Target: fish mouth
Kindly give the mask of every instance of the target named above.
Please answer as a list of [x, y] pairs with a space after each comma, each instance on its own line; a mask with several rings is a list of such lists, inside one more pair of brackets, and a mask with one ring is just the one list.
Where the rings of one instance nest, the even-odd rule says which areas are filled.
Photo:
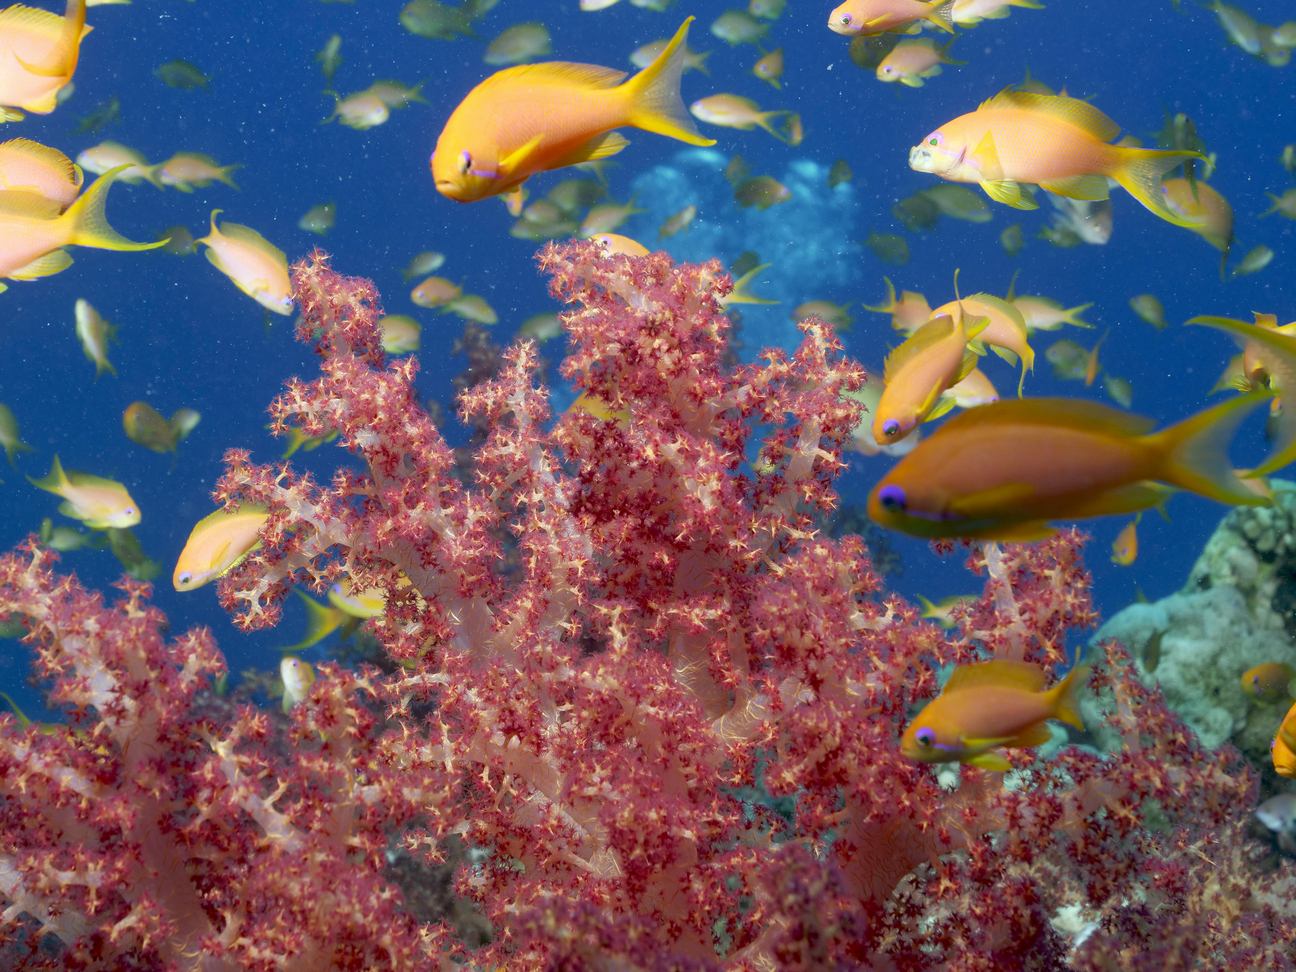
[[849, 36], [854, 36], [860, 32], [859, 28], [852, 25], [842, 24], [839, 17], [830, 17], [827, 25], [830, 30], [840, 35]]
[[926, 172], [937, 172], [936, 161], [933, 153], [928, 149], [922, 146], [915, 146], [910, 150], [909, 163], [912, 170]]

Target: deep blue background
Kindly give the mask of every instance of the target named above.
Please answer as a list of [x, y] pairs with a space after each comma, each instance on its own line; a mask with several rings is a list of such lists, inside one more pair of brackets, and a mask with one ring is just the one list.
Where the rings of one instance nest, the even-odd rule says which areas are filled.
[[[1072, 304], [1094, 301], [1088, 320], [1110, 330], [1102, 359], [1134, 385], [1135, 409], [1165, 424], [1199, 410], [1232, 349], [1222, 334], [1177, 326], [1190, 315], [1274, 312], [1283, 323], [1296, 317], [1291, 221], [1255, 218], [1288, 182], [1277, 160], [1284, 143], [1296, 141], [1294, 66], [1275, 70], [1225, 43], [1213, 14], [1187, 3], [1179, 14], [1168, 1], [1055, 3], [966, 31], [950, 52], [965, 61], [917, 90], [882, 84], [849, 62], [846, 40], [824, 27], [832, 3], [792, 0], [769, 34], [788, 62], [781, 93], [746, 72], [761, 54], [753, 46], [730, 47], [708, 34], [710, 22], [733, 2], [689, 0], [663, 15], [623, 3], [599, 13], [581, 13], [574, 2], [503, 0], [479, 26], [480, 39], [426, 40], [404, 31], [392, 0], [324, 4], [313, 0], [135, 0], [134, 5], [91, 8], [72, 100], [51, 115], [4, 126], [0, 138], [27, 136], [74, 155], [103, 139], [121, 141], [159, 162], [178, 150], [204, 152], [237, 169], [241, 193], [218, 183], [189, 195], [120, 183], [112, 189], [109, 217], [118, 230], [139, 241], [178, 221], [203, 236], [211, 208], [260, 231], [295, 260], [321, 241], [341, 272], [374, 278], [390, 312], [412, 313], [424, 322], [421, 391], [448, 404], [450, 380], [465, 364], [448, 356], [460, 322], [413, 307], [399, 270], [416, 251], [438, 248], [451, 256], [441, 272], [487, 298], [501, 314], [501, 341], [527, 316], [553, 308], [532, 259], [536, 246], [508, 237], [509, 217], [497, 201], [461, 206], [435, 193], [426, 162], [444, 120], [468, 90], [491, 71], [480, 59], [485, 43], [511, 23], [543, 17], [553, 36], [555, 58], [628, 68], [631, 50], [673, 32], [685, 14], [696, 14], [691, 46], [712, 51], [710, 79], [692, 71], [683, 80], [686, 101], [727, 90], [803, 114], [805, 143], [794, 150], [763, 133], [707, 128], [725, 156], [739, 151], [757, 172], [781, 173], [794, 158], [850, 161], [859, 203], [854, 237], [842, 245], [846, 287], [800, 297], [875, 303], [884, 296], [883, 275], [942, 304], [958, 267], [964, 289], [1003, 293], [1014, 269], [1022, 268], [1017, 288]], [[137, 533], [146, 551], [165, 565], [155, 598], [177, 628], [211, 625], [234, 670], [278, 663], [273, 646], [296, 642], [305, 620], [294, 603], [280, 629], [247, 637], [237, 632], [216, 605], [214, 585], [183, 596], [170, 589], [169, 573], [192, 525], [214, 507], [208, 496], [227, 446], [249, 447], [258, 462], [275, 460], [284, 447], [265, 432], [265, 407], [288, 375], [314, 376], [314, 362], [280, 317], [267, 334], [261, 309], [200, 257], [75, 250], [72, 269], [0, 294], [0, 391], [36, 452], [19, 457], [21, 473], [43, 476], [57, 451], [65, 466], [123, 480], [144, 511]], [[914, 259], [905, 267], [887, 267], [855, 244], [871, 231], [904, 232], [889, 213], [894, 201], [934, 182], [906, 166], [908, 148], [928, 132], [1022, 78], [1027, 65], [1037, 78], [1092, 101], [1132, 133], [1145, 137], [1163, 125], [1163, 108], [1190, 113], [1221, 167], [1212, 181], [1237, 211], [1238, 254], [1263, 241], [1278, 255], [1261, 275], [1221, 284], [1216, 250], [1115, 193], [1115, 234], [1108, 246], [1056, 249], [1033, 237], [1052, 209], [1020, 214], [993, 203], [994, 221], [980, 226], [943, 220], [936, 233], [906, 234]], [[1169, 503], [1174, 522], [1144, 518], [1139, 561], [1130, 569], [1108, 564], [1108, 545], [1125, 521], [1095, 520], [1089, 559], [1104, 614], [1133, 600], [1136, 585], [1154, 599], [1178, 588], [1223, 509], [1184, 495]], [[335, 88], [346, 95], [384, 77], [423, 85], [427, 99], [366, 133], [320, 122], [333, 108], [313, 55], [335, 31], [345, 38]], [[176, 464], [128, 441], [121, 430], [121, 410], [141, 397], [166, 414], [186, 405], [204, 414]], [[58, 499], [0, 467], [0, 549], [8, 547], [57, 514]], [[976, 589], [957, 557], [941, 562], [923, 544], [897, 539], [907, 567], [896, 587], [934, 597]], [[73, 304], [84, 297], [122, 329], [110, 356], [119, 374], [97, 380], [73, 333]], [[625, 199], [634, 176], [670, 160], [679, 143], [631, 131], [632, 144], [610, 171], [613, 196]], [[866, 362], [880, 363], [893, 339], [887, 319], [857, 311], [848, 349]], [[170, 90], [151, 74], [157, 64], [187, 58], [214, 76], [210, 92]], [[0, 685], [34, 708], [24, 647], [0, 641]], [[105, 588], [119, 572], [108, 552], [77, 551], [62, 561], [91, 586]], [[845, 500], [860, 502], [891, 460], [854, 457], [842, 484]], [[1126, 301], [1146, 290], [1160, 295], [1172, 328], [1159, 334], [1131, 314]], [[76, 119], [113, 95], [121, 100], [121, 122], [100, 132], [72, 135]], [[331, 200], [337, 203], [337, 225], [323, 242], [295, 226], [309, 206]], [[1041, 355], [1057, 334], [1037, 338], [1039, 360], [1028, 394], [1085, 394], [1080, 385], [1054, 382]], [[349, 457], [330, 446], [292, 460], [325, 476]], [[1021, 220], [1029, 243], [1016, 261], [1003, 254], [997, 235]], [[1253, 0], [1251, 12], [1273, 24], [1292, 15], [1290, 2]], [[1263, 446], [1255, 420], [1237, 446], [1237, 462], [1256, 461]], [[1014, 383], [1008, 367], [993, 359], [988, 367], [1003, 390]], [[735, 220], [736, 210], [722, 205], [699, 220]], [[539, 193], [570, 173], [534, 179]], [[1101, 331], [1064, 334], [1087, 344]]]

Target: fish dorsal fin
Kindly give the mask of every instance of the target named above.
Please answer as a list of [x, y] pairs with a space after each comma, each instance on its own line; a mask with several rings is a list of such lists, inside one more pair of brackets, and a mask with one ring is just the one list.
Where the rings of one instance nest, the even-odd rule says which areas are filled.
[[1123, 437], [1135, 437], [1148, 434], [1156, 424], [1152, 419], [1127, 413], [1096, 402], [1079, 399], [1055, 398], [1031, 398], [994, 402], [968, 410], [947, 421], [937, 435], [980, 425], [1007, 426], [1027, 424], [1038, 425], [1043, 424]]
[[607, 89], [615, 87], [629, 75], [625, 72], [596, 65], [569, 62], [548, 62], [531, 65], [521, 65], [499, 72], [492, 80], [497, 83], [507, 80], [516, 80], [527, 85], [566, 85], [590, 89]]
[[1254, 312], [1255, 324], [1258, 327], [1264, 327], [1272, 329], [1277, 329], [1277, 316], [1274, 314], [1263, 314], [1259, 312]]
[[917, 330], [888, 356], [884, 368], [884, 381], [890, 384], [899, 369], [936, 344], [950, 337], [955, 329], [953, 319], [947, 315], [942, 315], [929, 321]]
[[65, 474], [69, 483], [74, 486], [81, 487], [90, 487], [111, 488], [124, 491], [124, 486], [119, 482], [85, 473], [74, 471], [67, 471]]
[[254, 249], [273, 259], [286, 267], [286, 254], [273, 245], [256, 231], [249, 227], [234, 223], [227, 222], [220, 225], [220, 232], [225, 237]]
[[1094, 106], [1082, 100], [1061, 95], [1047, 95], [1005, 89], [981, 105], [981, 109], [1016, 108], [1048, 115], [1074, 125], [1102, 142], [1110, 142], [1120, 134], [1120, 126]]
[[0, 192], [0, 215], [39, 220], [54, 220], [60, 215], [61, 207], [57, 201], [50, 200], [38, 194], [18, 191]]
[[945, 693], [976, 687], [990, 686], [1011, 687], [1033, 692], [1042, 691], [1047, 683], [1047, 675], [1040, 666], [1027, 662], [998, 659], [988, 662], [955, 668], [944, 688]]
[[191, 152], [179, 152], [174, 155], [172, 160], [179, 159], [186, 159], [196, 161], [215, 168], [219, 168], [218, 164], [214, 158], [203, 153]]
[[0, 145], [0, 150], [11, 153], [42, 166], [48, 167], [72, 185], [80, 185], [82, 180], [78, 178], [79, 170], [71, 160], [60, 151], [25, 138], [15, 138]]

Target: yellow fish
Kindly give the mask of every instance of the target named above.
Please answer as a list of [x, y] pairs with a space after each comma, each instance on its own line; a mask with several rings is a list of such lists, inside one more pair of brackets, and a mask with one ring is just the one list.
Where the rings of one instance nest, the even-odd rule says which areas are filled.
[[1244, 692], [1263, 702], [1274, 702], [1287, 697], [1289, 684], [1296, 676], [1296, 670], [1284, 663], [1268, 662], [1251, 668], [1241, 676], [1241, 686]]
[[885, 303], [876, 306], [862, 305], [864, 310], [891, 315], [893, 329], [911, 334], [931, 319], [933, 315], [928, 302], [922, 293], [903, 291], [898, 300], [892, 283], [888, 278], [883, 277], [888, 289], [888, 297]]
[[307, 662], [296, 657], [286, 656], [281, 661], [281, 678], [284, 688], [282, 704], [284, 713], [290, 712], [292, 708], [306, 698], [316, 678], [313, 667]]
[[35, 193], [58, 203], [62, 210], [70, 206], [81, 190], [84, 179], [83, 171], [59, 150], [22, 138], [17, 138], [0, 144], [0, 190]]
[[1122, 566], [1129, 566], [1136, 560], [1138, 552], [1137, 526], [1141, 518], [1141, 513], [1123, 528], [1113, 542], [1111, 561]]
[[234, 567], [250, 552], [260, 545], [259, 531], [269, 517], [266, 508], [253, 505], [246, 505], [231, 513], [222, 508], [202, 519], [194, 527], [177, 561], [173, 574], [173, 586], [178, 591], [189, 591], [205, 585]]
[[115, 368], [107, 358], [108, 343], [116, 340], [117, 327], [109, 324], [89, 302], [78, 298], [74, 308], [76, 333], [81, 342], [85, 356], [96, 365], [95, 381], [106, 370], [114, 376], [118, 375]]
[[64, 499], [58, 510], [66, 516], [80, 520], [93, 529], [125, 528], [138, 524], [142, 518], [138, 507], [122, 483], [78, 472], [65, 473], [56, 454], [49, 474], [40, 480], [27, 477], [33, 485], [58, 495]]
[[1019, 209], [1035, 209], [1038, 205], [1023, 185], [1036, 184], [1055, 195], [1084, 200], [1106, 200], [1109, 195], [1107, 178], [1113, 178], [1151, 212], [1176, 225], [1195, 229], [1200, 221], [1178, 215], [1168, 204], [1160, 181], [1164, 174], [1189, 159], [1209, 160], [1199, 152], [1145, 149], [1107, 144], [1118, 136], [1121, 127], [1088, 102], [1062, 95], [1043, 95], [1008, 89], [932, 132], [910, 151], [909, 164], [914, 170], [932, 173], [950, 181], [978, 183], [992, 199]]
[[927, 705], [906, 729], [901, 739], [900, 750], [907, 757], [924, 763], [961, 762], [996, 771], [1009, 770], [1009, 762], [992, 749], [1040, 746], [1052, 738], [1045, 722], [1054, 718], [1084, 730], [1075, 690], [1089, 672], [1085, 666], [1077, 666], [1060, 682], [1046, 691], [1046, 672], [1035, 664], [1017, 661], [997, 660], [955, 668], [941, 695]]
[[1028, 334], [1024, 318], [1019, 310], [1011, 304], [991, 295], [982, 293], [950, 302], [931, 311], [933, 318], [943, 315], [953, 316], [957, 311], [976, 317], [984, 317], [989, 322], [976, 337], [982, 344], [991, 346], [999, 356], [1014, 366], [1020, 358], [1022, 370], [1017, 393], [1021, 395], [1026, 371], [1033, 370], [1034, 352], [1028, 343]]
[[[0, 277], [17, 280], [31, 280], [60, 272], [72, 264], [72, 259], [62, 247], [73, 245], [112, 250], [133, 251], [153, 249], [164, 245], [164, 241], [149, 243], [135, 243], [119, 235], [107, 222], [105, 208], [107, 193], [119, 170], [111, 170], [95, 181], [64, 213], [58, 203], [33, 193], [19, 192], [0, 192]], [[0, 292], [8, 288], [0, 284]]]
[[690, 18], [685, 20], [670, 43], [650, 66], [623, 84], [626, 73], [594, 65], [554, 62], [517, 66], [496, 73], [474, 88], [453, 112], [437, 142], [429, 164], [439, 193], [460, 202], [470, 202], [513, 191], [535, 173], [606, 158], [623, 150], [629, 141], [613, 130], [627, 125], [704, 147], [715, 143], [699, 134], [679, 95]]
[[10, 109], [19, 108], [38, 114], [48, 114], [56, 108], [58, 92], [71, 82], [78, 62], [80, 42], [92, 28], [85, 25], [86, 0], [68, 0], [64, 16], [17, 4], [0, 12], [0, 121], [19, 121], [23, 113]]
[[294, 304], [285, 254], [251, 228], [228, 222], [218, 229], [215, 217], [224, 210], [216, 209], [211, 212], [211, 230], [209, 235], [195, 241], [207, 245], [206, 256], [211, 264], [231, 279], [240, 290], [269, 310], [284, 315], [292, 314]]
[[875, 440], [882, 445], [890, 445], [905, 437], [922, 422], [939, 417], [954, 406], [953, 399], [942, 397], [943, 393], [973, 370], [978, 357], [967, 344], [989, 324], [986, 318], [965, 317], [961, 312], [957, 323], [947, 314], [936, 317], [920, 328], [888, 357], [884, 371], [885, 387], [878, 405], [872, 427]]

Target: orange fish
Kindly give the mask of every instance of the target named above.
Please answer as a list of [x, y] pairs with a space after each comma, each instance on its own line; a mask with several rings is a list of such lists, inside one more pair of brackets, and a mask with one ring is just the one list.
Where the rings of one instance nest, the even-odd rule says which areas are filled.
[[1138, 552], [1137, 526], [1141, 518], [1141, 513], [1123, 528], [1113, 542], [1111, 561], [1122, 566], [1129, 566], [1136, 560]]
[[862, 305], [864, 310], [892, 315], [892, 329], [903, 331], [910, 335], [933, 317], [932, 311], [924, 295], [916, 292], [903, 291], [898, 300], [893, 285], [889, 279], [884, 277], [884, 281], [888, 288], [888, 297], [886, 303], [874, 306]]
[[911, 149], [909, 163], [914, 170], [932, 173], [954, 182], [977, 182], [992, 199], [1019, 209], [1034, 209], [1038, 206], [1023, 184], [1037, 184], [1056, 195], [1083, 200], [1106, 200], [1109, 195], [1107, 177], [1114, 179], [1152, 212], [1173, 224], [1196, 229], [1200, 220], [1178, 215], [1168, 204], [1161, 186], [1161, 175], [1189, 159], [1208, 160], [1198, 152], [1144, 149], [1107, 144], [1118, 136], [1120, 127], [1096, 108], [1082, 100], [1060, 95], [1043, 95], [1007, 89], [979, 106], [977, 111], [960, 116], [927, 135], [918, 146]]
[[1084, 383], [1086, 387], [1090, 387], [1096, 379], [1100, 371], [1099, 358], [1099, 350], [1109, 331], [1106, 331], [1088, 354], [1085, 367], [1084, 376]]
[[132, 242], [119, 235], [107, 222], [105, 208], [107, 193], [121, 168], [112, 170], [99, 178], [62, 215], [59, 203], [33, 193], [19, 192], [0, 192], [0, 278], [30, 280], [60, 272], [74, 262], [62, 247], [74, 245], [113, 250], [147, 250], [162, 246], [166, 241], [143, 244]]
[[873, 435], [880, 445], [890, 445], [904, 438], [922, 422], [938, 417], [954, 406], [954, 399], [942, 397], [943, 393], [971, 372], [976, 365], [977, 355], [968, 348], [968, 342], [985, 328], [987, 320], [960, 314], [957, 324], [949, 314], [934, 318], [917, 331], [888, 357], [884, 370], [885, 385], [872, 424]]
[[894, 466], [869, 495], [869, 515], [878, 524], [920, 537], [961, 537], [1016, 541], [1039, 540], [1054, 533], [1047, 521], [1129, 513], [1162, 504], [1173, 491], [1162, 482], [1229, 504], [1263, 505], [1267, 502], [1236, 477], [1227, 454], [1228, 441], [1241, 421], [1266, 398], [1261, 393], [1231, 399], [1156, 434], [1151, 433], [1152, 421], [1092, 402], [1072, 399], [1032, 398], [991, 403], [957, 414]]
[[1046, 691], [1047, 674], [1037, 665], [1021, 661], [996, 660], [955, 668], [939, 697], [928, 704], [905, 730], [899, 747], [905, 756], [926, 763], [962, 761], [988, 770], [1005, 771], [1011, 767], [1006, 758], [991, 751], [999, 747], [1018, 748], [1040, 746], [1052, 738], [1045, 722], [1054, 718], [1084, 730], [1074, 690], [1087, 674], [1088, 668], [1078, 665], [1060, 682]]
[[982, 344], [991, 346], [998, 355], [1014, 366], [1020, 358], [1022, 369], [1017, 392], [1020, 397], [1026, 371], [1033, 370], [1034, 352], [1028, 343], [1028, 334], [1024, 318], [1019, 310], [1006, 301], [988, 294], [981, 293], [945, 304], [931, 311], [933, 317], [943, 314], [952, 314], [961, 306], [963, 312], [971, 316], [986, 318], [988, 322], [977, 338]]
[[1234, 215], [1231, 206], [1225, 198], [1208, 184], [1198, 179], [1193, 183], [1184, 178], [1166, 179], [1162, 186], [1167, 205], [1178, 215], [1195, 223], [1192, 229], [1216, 248], [1222, 251], [1221, 274], [1233, 241]]
[[655, 61], [624, 84], [625, 73], [596, 65], [555, 62], [516, 66], [496, 73], [475, 87], [453, 112], [439, 138], [430, 163], [437, 190], [458, 202], [470, 202], [509, 192], [537, 172], [603, 159], [622, 151], [629, 142], [613, 129], [629, 125], [703, 147], [716, 144], [699, 133], [680, 98], [680, 77], [685, 61], [689, 16]]
[[58, 203], [64, 210], [75, 200], [81, 189], [84, 179], [83, 170], [59, 150], [23, 138], [18, 138], [0, 144], [0, 190], [35, 193]]
[[1279, 775], [1290, 778], [1296, 778], [1296, 753], [1284, 742], [1284, 738], [1281, 734], [1274, 739], [1271, 748], [1271, 755], [1275, 770]]
[[829, 29], [843, 35], [877, 34], [889, 31], [912, 33], [916, 30], [902, 28], [914, 21], [925, 21], [953, 34], [952, 0], [934, 0], [930, 3], [919, 0], [847, 0], [831, 12], [828, 22]]
[[77, 66], [80, 42], [92, 28], [85, 25], [86, 0], [68, 0], [64, 16], [17, 4], [0, 12], [0, 121], [19, 121], [23, 113], [10, 109], [19, 108], [37, 114], [48, 114], [56, 108], [58, 92], [71, 81]]
[[1251, 668], [1241, 676], [1241, 686], [1243, 691], [1263, 702], [1275, 702], [1288, 696], [1288, 685], [1296, 675], [1296, 670], [1287, 664], [1276, 662], [1269, 662]]
[[[1277, 735], [1276, 740], [1285, 746], [1289, 751], [1296, 750], [1296, 704], [1292, 705], [1280, 726]], [[1296, 772], [1292, 774], [1285, 774], [1296, 776]], [[1292, 762], [1296, 762], [1295, 756]]]

